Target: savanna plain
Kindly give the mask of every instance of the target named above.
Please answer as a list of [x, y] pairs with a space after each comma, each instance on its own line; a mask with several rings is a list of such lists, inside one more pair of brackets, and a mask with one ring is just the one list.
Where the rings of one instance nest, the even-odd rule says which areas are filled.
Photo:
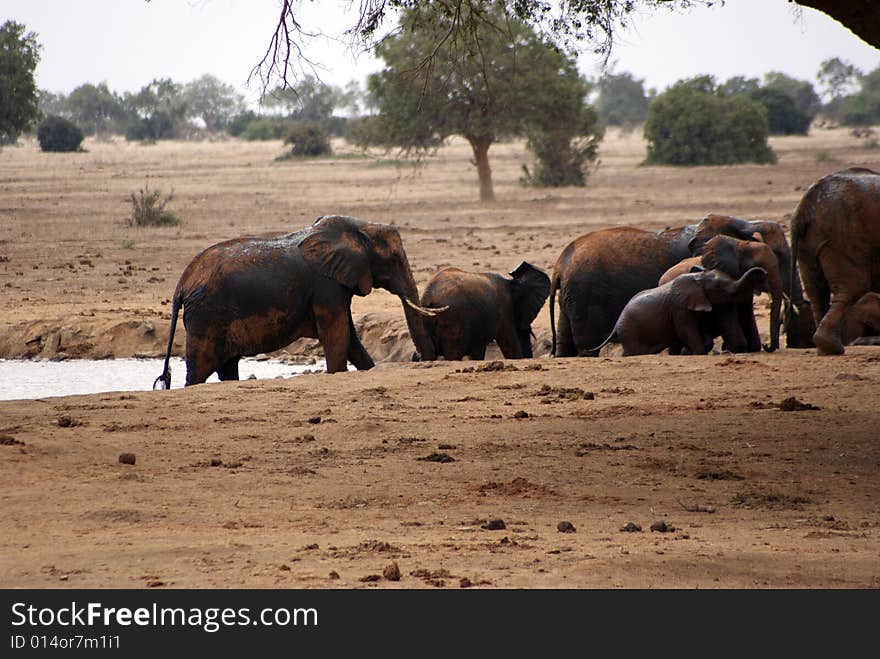
[[[813, 349], [730, 355], [620, 357], [613, 347], [597, 358], [549, 358], [550, 323], [546, 305], [535, 322], [535, 359], [506, 361], [414, 363], [399, 300], [379, 290], [353, 304], [355, 325], [378, 366], [370, 371], [208, 384], [167, 391], [135, 391], [0, 402], [0, 587], [517, 588], [880, 588], [880, 348], [850, 347], [842, 357], [818, 357]], [[621, 224], [655, 230], [695, 222], [712, 212], [784, 222], [810, 183], [852, 164], [880, 167], [880, 152], [843, 129], [814, 129], [810, 137], [771, 138], [777, 165], [689, 168], [641, 167], [646, 145], [639, 134], [609, 133], [602, 144], [599, 165], [586, 188], [536, 189], [518, 183], [528, 155], [521, 143], [497, 144], [490, 151], [498, 203], [481, 206], [468, 146], [455, 140], [417, 168], [383, 154], [361, 155], [339, 143], [334, 158], [276, 161], [282, 144], [229, 141], [142, 145], [113, 141], [86, 141], [86, 154], [44, 154], [32, 142], [0, 151], [0, 358], [103, 358], [162, 355], [168, 336], [171, 294], [184, 267], [201, 249], [232, 236], [292, 232], [331, 212], [398, 225], [419, 287], [442, 266], [507, 273], [524, 259], [548, 271], [567, 242], [588, 231]], [[132, 193], [146, 187], [174, 195], [168, 207], [184, 220], [178, 227], [127, 227]], [[321, 357], [317, 342], [300, 340], [281, 354], [296, 362]], [[756, 297], [758, 324], [766, 338], [770, 301]], [[186, 334], [179, 322], [175, 347], [181, 354]], [[121, 453], [135, 454], [135, 464], [120, 464]]]

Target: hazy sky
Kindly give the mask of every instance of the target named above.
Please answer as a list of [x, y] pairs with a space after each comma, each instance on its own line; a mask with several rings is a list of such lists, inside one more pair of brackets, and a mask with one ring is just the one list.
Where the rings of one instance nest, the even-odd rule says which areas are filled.
[[[84, 82], [107, 82], [114, 91], [136, 91], [154, 78], [167, 77], [186, 83], [208, 72], [235, 86], [251, 100], [258, 98], [259, 82], [246, 86], [248, 74], [264, 53], [275, 26], [280, 5], [278, 0], [107, 0], [1, 0], [0, 22], [13, 18], [38, 34], [42, 57], [36, 73], [38, 87], [67, 93]], [[799, 16], [787, 0], [728, 0], [723, 7], [695, 9], [687, 13], [658, 10], [638, 14], [627, 31], [619, 34], [612, 58], [616, 72], [629, 71], [645, 81], [647, 87], [662, 89], [680, 78], [711, 72], [720, 82], [734, 75], [758, 77], [773, 69], [814, 83], [820, 61], [835, 56], [850, 61], [866, 72], [880, 65], [880, 53], [824, 14], [804, 8]], [[308, 46], [308, 56], [327, 67], [317, 72], [323, 80], [340, 86], [353, 79], [361, 81], [381, 64], [364, 53], [356, 56], [334, 39], [317, 38]], [[344, 40], [343, 31], [352, 25], [358, 2], [328, 0], [303, 3], [302, 23]], [[593, 77], [598, 71], [598, 58], [587, 53], [578, 59], [582, 72]]]

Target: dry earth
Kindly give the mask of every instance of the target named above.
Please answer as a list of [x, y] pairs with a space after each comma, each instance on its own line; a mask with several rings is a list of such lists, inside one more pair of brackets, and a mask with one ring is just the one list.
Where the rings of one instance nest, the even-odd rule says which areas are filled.
[[[877, 404], [880, 350], [859, 347], [838, 358], [819, 358], [811, 351], [782, 350], [775, 354], [553, 360], [545, 356], [550, 319], [545, 307], [536, 323], [539, 358], [520, 362], [404, 363], [411, 350], [397, 299], [380, 291], [356, 302], [354, 310], [366, 347], [381, 363], [374, 371], [199, 386], [185, 390], [132, 392], [0, 403], [0, 586], [11, 587], [880, 587], [880, 415]], [[169, 300], [178, 276], [192, 256], [212, 243], [242, 234], [297, 230], [327, 212], [398, 224], [419, 284], [443, 265], [505, 272], [524, 259], [549, 269], [568, 241], [590, 230], [621, 224], [657, 229], [696, 221], [710, 211], [783, 221], [807, 187], [820, 176], [848, 165], [880, 166], [880, 154], [842, 130], [817, 130], [811, 137], [774, 139], [778, 165], [686, 169], [638, 166], [645, 146], [639, 135], [610, 134], [603, 144], [600, 166], [585, 189], [536, 190], [517, 184], [527, 154], [519, 144], [496, 145], [491, 152], [498, 204], [481, 206], [466, 146], [452, 143], [420, 169], [351, 153], [309, 162], [273, 162], [281, 144], [227, 142], [147, 145], [90, 141], [85, 154], [44, 155], [32, 144], [0, 151], [0, 357], [105, 357], [160, 354], [167, 339]], [[185, 220], [180, 228], [126, 228], [131, 193], [146, 185], [175, 195], [169, 207]], [[316, 354], [315, 343], [302, 341], [287, 352]], [[766, 331], [767, 302], [758, 299], [759, 322]], [[134, 453], [135, 465], [119, 463], [121, 453]], [[642, 531], [621, 531], [630, 521]]]

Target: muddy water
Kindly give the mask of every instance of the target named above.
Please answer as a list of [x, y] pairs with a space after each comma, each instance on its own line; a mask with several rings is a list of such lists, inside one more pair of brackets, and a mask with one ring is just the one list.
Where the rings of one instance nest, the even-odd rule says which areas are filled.
[[[0, 360], [0, 400], [26, 399], [117, 391], [149, 390], [163, 368], [163, 361], [158, 359], [69, 360], [54, 362], [50, 361]], [[247, 379], [252, 375], [259, 379], [270, 379], [280, 377], [292, 377], [308, 370], [324, 370], [325, 366], [323, 360], [314, 365], [294, 365], [278, 361], [242, 359], [239, 370], [240, 379]], [[186, 369], [182, 359], [171, 358], [172, 388], [183, 387], [185, 379]], [[218, 377], [214, 373], [207, 382], [218, 382]]]

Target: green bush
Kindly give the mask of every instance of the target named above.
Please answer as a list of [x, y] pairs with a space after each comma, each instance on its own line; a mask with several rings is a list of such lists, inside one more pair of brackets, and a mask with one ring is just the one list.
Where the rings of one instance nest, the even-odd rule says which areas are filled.
[[242, 135], [249, 125], [253, 122], [257, 120], [257, 115], [252, 111], [248, 110], [240, 113], [231, 118], [226, 126], [226, 130], [228, 134], [234, 137], [238, 137]]
[[766, 109], [769, 134], [774, 135], [807, 135], [811, 121], [811, 117], [797, 108], [793, 99], [785, 93], [777, 89], [764, 87], [754, 91], [749, 96], [760, 104]]
[[766, 112], [762, 105], [743, 95], [726, 96], [718, 91], [710, 75], [678, 82], [651, 101], [644, 130], [648, 145], [646, 164], [677, 165], [681, 166], [734, 164], [747, 162], [768, 163], [776, 162], [775, 154], [767, 143], [768, 127]]
[[136, 194], [131, 194], [132, 207], [130, 215], [127, 221], [128, 226], [175, 226], [181, 224], [180, 218], [171, 211], [166, 210], [166, 205], [173, 199], [173, 192], [164, 198], [159, 190], [150, 191], [147, 185]]
[[534, 129], [529, 132], [528, 147], [535, 155], [536, 161], [533, 173], [523, 164], [524, 177], [520, 181], [525, 184], [540, 187], [584, 186], [589, 168], [597, 158], [599, 145], [604, 135], [604, 130], [600, 125], [598, 113], [590, 106], [584, 106], [581, 112], [581, 126], [558, 124], [551, 128]]
[[37, 136], [41, 150], [47, 152], [73, 152], [81, 150], [81, 144], [84, 138], [83, 131], [72, 122], [62, 117], [56, 116], [50, 116], [38, 125]]
[[264, 141], [282, 138], [289, 126], [289, 122], [285, 120], [268, 118], [262, 118], [251, 121], [244, 130], [241, 135], [242, 139], [250, 141]]
[[284, 158], [309, 157], [332, 154], [328, 133], [320, 124], [313, 122], [297, 122], [290, 126], [285, 136], [284, 144], [292, 146]]

